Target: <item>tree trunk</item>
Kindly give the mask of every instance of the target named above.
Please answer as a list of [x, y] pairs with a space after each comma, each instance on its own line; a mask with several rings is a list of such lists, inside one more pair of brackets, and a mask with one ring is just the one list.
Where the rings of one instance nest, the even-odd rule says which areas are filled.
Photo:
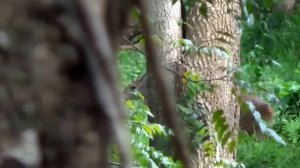
[[[208, 126], [212, 136], [214, 133], [212, 126], [212, 112], [213, 112], [219, 109], [223, 109], [231, 130], [235, 133], [234, 138], [236, 138], [239, 121], [239, 108], [232, 91], [234, 87], [233, 82], [231, 79], [232, 73], [229, 72], [238, 66], [240, 61], [239, 55], [240, 47], [240, 33], [238, 29], [238, 21], [237, 19], [240, 15], [240, 11], [239, 0], [230, 1], [215, 0], [211, 3], [213, 4], [207, 3], [208, 9], [207, 18], [200, 13], [199, 6], [193, 8], [187, 12], [187, 38], [193, 41], [196, 46], [204, 45], [209, 47], [220, 46], [228, 50], [231, 54], [229, 58], [225, 58], [218, 55], [214, 51], [211, 56], [201, 54], [198, 56], [188, 56], [182, 57], [185, 66], [187, 70], [200, 73], [203, 80], [204, 79], [216, 79], [222, 76], [228, 76], [219, 80], [211, 80], [210, 83], [215, 86], [213, 92], [207, 92], [200, 96], [199, 95], [198, 101], [206, 107], [209, 113], [206, 115]], [[203, 150], [200, 149], [194, 163], [194, 167], [205, 167], [203, 168], [213, 167], [213, 164], [210, 162], [211, 158], [205, 158], [204, 155]], [[235, 153], [231, 153], [225, 148], [217, 147], [217, 155], [215, 159], [227, 159], [231, 161], [235, 159]], [[225, 43], [217, 38], [222, 38], [230, 43]], [[229, 36], [224, 35], [224, 33], [229, 34]]]
[[[78, 168], [91, 168], [108, 167], [110, 141], [114, 134], [114, 130], [119, 130], [120, 134], [125, 135], [124, 127], [120, 128], [123, 114], [114, 114], [120, 110], [120, 99], [115, 89], [110, 86], [116, 86], [116, 82], [111, 74], [118, 75], [113, 71], [106, 70], [102, 75], [91, 74], [91, 67], [86, 64], [91, 57], [102, 60], [92, 62], [103, 65], [109, 59], [111, 67], [116, 67], [113, 61], [112, 45], [116, 43], [115, 32], [120, 32], [120, 24], [111, 29], [106, 24], [96, 25], [88, 21], [95, 20], [103, 23], [97, 8], [101, 7], [98, 0], [88, 1], [48, 0], [44, 1], [36, 0], [2, 0], [0, 6], [0, 124], [0, 167], [53, 168], [73, 167]], [[103, 37], [108, 37], [111, 43], [107, 40], [100, 44], [94, 32], [100, 29], [92, 29], [87, 36], [81, 22], [87, 21], [87, 30], [93, 27], [102, 28], [106, 26], [111, 31], [96, 35]], [[121, 14], [117, 12], [118, 8], [109, 8], [116, 16], [112, 20], [116, 21]], [[109, 76], [110, 81], [93, 79], [93, 75], [97, 77]], [[130, 161], [124, 156], [122, 167], [128, 167]], [[94, 81], [105, 83], [106, 88], [95, 85]], [[98, 91], [107, 99], [109, 103], [104, 104]], [[115, 136], [116, 141], [123, 143], [129, 141], [124, 139], [120, 140]], [[103, 70], [104, 65], [99, 68], [94, 68], [92, 72]], [[124, 1], [112, 1], [112, 6], [119, 4]], [[95, 5], [87, 5], [83, 8], [82, 2], [93, 3]], [[92, 42], [99, 44], [96, 53]], [[103, 54], [103, 48], [110, 51]], [[81, 13], [85, 20], [78, 18]], [[79, 13], [77, 8], [83, 9]], [[127, 9], [127, 5], [121, 5]], [[110, 113], [105, 113], [111, 109]], [[118, 126], [114, 125], [118, 122]]]
[[[175, 65], [179, 62], [180, 54], [181, 54], [180, 47], [175, 43], [180, 39], [182, 35], [181, 27], [180, 23], [181, 15], [181, 10], [180, 1], [177, 1], [173, 6], [171, 1], [153, 0], [144, 0], [147, 8], [146, 12], [150, 23], [152, 27], [152, 32], [153, 36], [156, 46], [157, 51], [162, 61], [162, 65], [171, 69], [175, 69]], [[160, 100], [157, 92], [153, 75], [151, 70], [148, 67], [147, 72], [147, 95], [147, 102], [151, 111], [155, 116], [154, 122], [162, 123], [163, 120], [160, 114], [162, 109], [160, 104], [161, 100]], [[165, 71], [165, 75], [169, 84], [169, 90], [175, 95], [175, 74], [167, 71]], [[169, 143], [164, 140], [156, 139], [153, 145], [159, 149], [164, 151], [169, 152], [170, 148]]]

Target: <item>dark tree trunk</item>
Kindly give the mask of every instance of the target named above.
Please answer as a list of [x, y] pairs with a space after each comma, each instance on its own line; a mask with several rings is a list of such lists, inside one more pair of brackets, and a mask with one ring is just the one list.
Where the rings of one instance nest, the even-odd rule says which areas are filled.
[[[126, 132], [122, 124], [122, 109], [117, 89], [117, 83], [115, 70], [114, 53], [115, 46], [123, 25], [120, 21], [119, 16], [126, 16], [128, 6], [122, 1], [113, 1], [110, 10], [105, 12], [100, 7], [100, 3], [104, 4], [105, 1], [85, 1], [51, 0], [47, 1], [33, 0], [2, 0], [0, 7], [0, 96], [0, 167], [9, 167], [9, 165], [18, 164], [27, 167], [60, 168], [65, 167], [91, 168], [108, 167], [110, 139], [114, 136], [119, 145], [123, 166], [127, 168], [130, 162], [125, 154], [129, 144], [123, 143], [128, 141]], [[114, 23], [103, 21], [100, 15], [109, 17]], [[98, 36], [107, 37], [108, 40], [99, 42]], [[105, 24], [99, 25], [91, 20], [96, 20]], [[111, 62], [110, 66], [105, 66], [106, 62]], [[125, 139], [119, 140], [124, 134]], [[114, 29], [108, 29], [114, 24]], [[93, 57], [97, 61], [90, 61]], [[96, 75], [101, 72], [105, 75]], [[95, 43], [99, 44], [99, 46], [92, 45]], [[115, 15], [108, 15], [111, 12]]]

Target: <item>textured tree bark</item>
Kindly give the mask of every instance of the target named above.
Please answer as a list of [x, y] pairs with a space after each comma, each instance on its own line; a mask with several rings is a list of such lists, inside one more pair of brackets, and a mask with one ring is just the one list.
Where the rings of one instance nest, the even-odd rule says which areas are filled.
[[[234, 96], [232, 93], [233, 83], [230, 77], [231, 77], [230, 70], [238, 66], [240, 61], [239, 55], [240, 49], [239, 47], [240, 43], [240, 33], [238, 27], [238, 23], [237, 19], [240, 15], [240, 8], [238, 0], [230, 1], [215, 0], [211, 2], [213, 4], [207, 3], [208, 8], [207, 19], [199, 12], [199, 5], [187, 12], [187, 24], [190, 25], [186, 27], [187, 31], [187, 38], [192, 40], [198, 46], [203, 45], [212, 47], [215, 46], [220, 46], [228, 50], [232, 55], [228, 58], [223, 58], [214, 53], [210, 57], [202, 54], [198, 56], [188, 56], [182, 57], [183, 63], [187, 70], [197, 72], [201, 74], [202, 78], [215, 79], [225, 75], [229, 75], [224, 79], [211, 81], [211, 84], [215, 85], [213, 92], [207, 92], [200, 96], [199, 95], [198, 101], [207, 107], [209, 112], [207, 116], [209, 128], [212, 136], [214, 134], [211, 121], [212, 119], [212, 112], [218, 109], [223, 109], [228, 122], [232, 131], [237, 135], [239, 116], [239, 108]], [[203, 168], [213, 167], [211, 162], [209, 162], [210, 159], [204, 157], [203, 151], [200, 149], [194, 163], [194, 167], [205, 167]], [[235, 160], [235, 153], [231, 153], [224, 149], [217, 149], [217, 158], [222, 158], [231, 160]], [[228, 44], [216, 39], [222, 38], [229, 42]], [[220, 32], [230, 34], [231, 37], [220, 34]]]
[[[166, 1], [155, 0], [151, 1], [145, 1], [147, 8], [147, 15], [152, 27], [154, 38], [158, 39], [158, 41], [154, 40], [156, 43], [156, 48], [160, 56], [163, 65], [172, 69], [179, 60], [181, 52], [180, 53], [180, 48], [176, 43], [181, 37], [182, 33], [180, 23], [181, 17], [180, 2], [178, 1], [173, 6], [171, 1]], [[149, 107], [159, 114], [160, 108], [157, 104], [158, 104], [157, 96], [155, 92], [153, 81], [151, 73], [151, 70], [148, 69], [148, 78], [151, 80], [148, 80], [149, 94], [148, 99]], [[174, 88], [175, 86], [172, 81], [174, 81], [175, 75], [169, 72], [166, 72], [166, 76], [170, 83], [170, 91], [174, 92]]]
[[[152, 27], [152, 32], [156, 46], [155, 46], [163, 65], [171, 69], [175, 69], [175, 65], [178, 64], [181, 52], [180, 47], [175, 43], [180, 39], [182, 34], [180, 22], [181, 18], [181, 10], [180, 1], [177, 1], [173, 6], [171, 1], [151, 0], [144, 0], [147, 8], [146, 12], [150, 23]], [[158, 95], [156, 87], [154, 78], [152, 72], [150, 68], [147, 69], [147, 88], [147, 102], [152, 113], [156, 116], [152, 121], [162, 123], [163, 121], [161, 114], [162, 107], [160, 103], [161, 101]], [[165, 71], [164, 74], [166, 78], [169, 85], [169, 89], [175, 96], [175, 74], [167, 71]], [[170, 143], [163, 140], [156, 140], [152, 143], [155, 147], [168, 153], [170, 152]]]

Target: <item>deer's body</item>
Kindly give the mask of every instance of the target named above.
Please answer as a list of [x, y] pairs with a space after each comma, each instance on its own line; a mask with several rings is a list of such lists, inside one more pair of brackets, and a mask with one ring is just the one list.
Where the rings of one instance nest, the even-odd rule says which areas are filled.
[[[249, 101], [252, 102], [255, 107], [256, 111], [260, 112], [261, 116], [261, 117], [264, 121], [268, 122], [272, 121], [274, 114], [272, 109], [271, 106], [262, 99], [259, 97], [242, 94], [241, 98], [243, 102]], [[241, 110], [240, 113], [240, 129], [250, 134], [256, 133], [257, 135], [261, 134], [261, 131], [254, 117], [251, 112]], [[146, 101], [147, 99], [147, 90], [146, 83], [147, 79], [145, 75], [142, 78], [136, 81], [126, 89], [125, 90], [124, 94], [125, 94], [126, 99], [137, 99], [138, 97], [133, 94], [132, 91], [136, 90], [140, 92], [145, 98]]]
[[[260, 97], [254, 96], [242, 95], [242, 101], [244, 102], [248, 101], [253, 103], [252, 104], [255, 106], [255, 110], [259, 112], [261, 114], [261, 118], [265, 121], [267, 122], [271, 122], [274, 116], [273, 110], [272, 110], [271, 106], [262, 99]], [[248, 133], [249, 134], [254, 134], [252, 133], [260, 134], [261, 132], [261, 131], [254, 117], [251, 112], [247, 111], [243, 111], [241, 108], [240, 115], [240, 129]]]

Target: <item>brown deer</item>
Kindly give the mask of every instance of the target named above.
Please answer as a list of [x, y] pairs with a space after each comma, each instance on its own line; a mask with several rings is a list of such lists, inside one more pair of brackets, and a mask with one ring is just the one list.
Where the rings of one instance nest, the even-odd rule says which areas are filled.
[[[247, 101], [251, 102], [254, 106], [256, 111], [257, 111], [261, 114], [261, 118], [265, 121], [267, 122], [271, 122], [274, 116], [273, 110], [272, 110], [271, 106], [262, 99], [260, 97], [249, 95], [244, 95], [242, 94], [241, 98], [242, 102], [246, 102]], [[240, 129], [250, 134], [256, 133], [257, 135], [261, 134], [261, 131], [253, 115], [249, 110], [245, 110], [242, 108], [241, 107], [240, 116], [240, 122], [239, 120], [240, 125]]]
[[[267, 122], [271, 122], [274, 116], [273, 110], [272, 109], [270, 105], [265, 101], [259, 97], [250, 95], [242, 94], [241, 97], [241, 101], [243, 102], [247, 102], [247, 101], [251, 102], [254, 106], [256, 111], [257, 111], [261, 114], [261, 118], [265, 121]], [[241, 130], [246, 132], [251, 135], [255, 133], [258, 137], [261, 135], [261, 131], [252, 113], [248, 110], [241, 108], [240, 115], [240, 122], [239, 120]], [[147, 86], [146, 84], [147, 78], [145, 74], [143, 77], [135, 81], [128, 87], [124, 90], [125, 99], [129, 100], [138, 99], [138, 95], [137, 97], [133, 92], [134, 91], [138, 91], [145, 97], [145, 101], [146, 103], [147, 95]]]

